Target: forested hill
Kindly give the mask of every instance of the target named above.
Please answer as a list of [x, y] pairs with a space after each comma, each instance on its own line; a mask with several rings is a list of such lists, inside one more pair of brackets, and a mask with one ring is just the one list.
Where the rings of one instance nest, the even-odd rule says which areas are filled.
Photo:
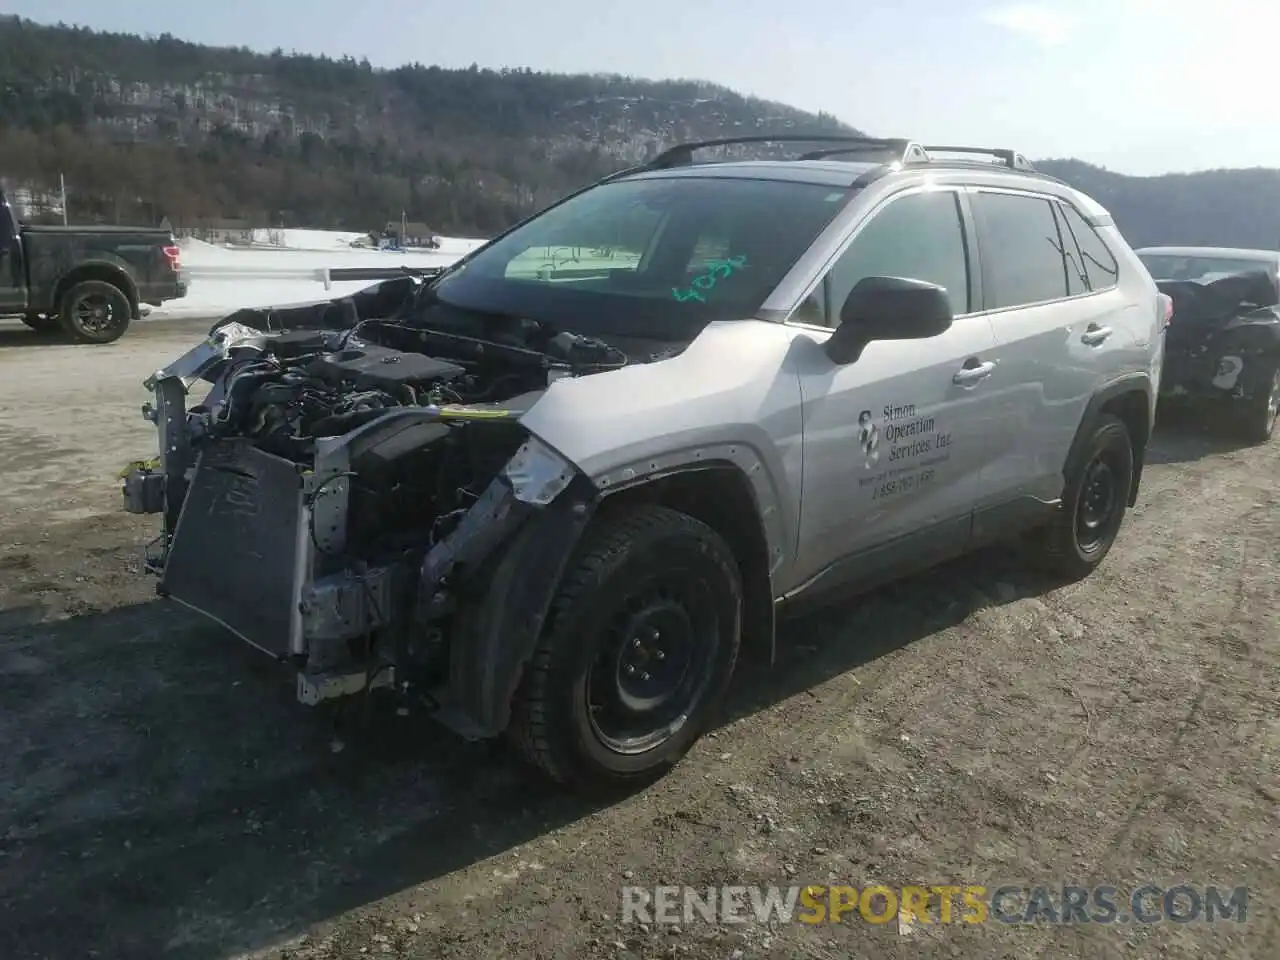
[[[538, 73], [529, 70], [445, 69], [417, 64], [381, 71], [362, 61], [201, 46], [170, 37], [142, 38], [0, 17], [0, 178], [47, 192], [65, 175], [72, 218], [144, 223], [166, 217], [177, 226], [219, 222], [370, 229], [405, 215], [443, 232], [490, 233], [589, 180], [642, 158], [678, 140], [772, 131], [852, 130], [832, 117], [746, 97], [711, 83]], [[1149, 178], [1121, 176], [1074, 160], [1052, 160], [1037, 165], [1093, 194], [1111, 208], [1132, 243], [1193, 243], [1274, 247], [1280, 239], [1274, 214], [1280, 207], [1280, 170], [1227, 170]]]
[[123, 204], [135, 218], [152, 208], [176, 222], [228, 218], [364, 229], [407, 215], [441, 230], [489, 232], [582, 184], [682, 139], [780, 129], [846, 129], [833, 118], [745, 97], [709, 83], [536, 73], [528, 70], [443, 69], [415, 64], [383, 72], [364, 62], [200, 46], [166, 36], [147, 38], [39, 25], [0, 17], [0, 176], [56, 186], [59, 169], [66, 175], [73, 216], [112, 215]]
[[1261, 168], [1208, 170], [1189, 174], [1171, 174], [1155, 177], [1127, 177], [1077, 160], [1039, 160], [1034, 165], [1090, 194], [1110, 210], [1132, 245], [1201, 245], [1280, 249], [1280, 169]]

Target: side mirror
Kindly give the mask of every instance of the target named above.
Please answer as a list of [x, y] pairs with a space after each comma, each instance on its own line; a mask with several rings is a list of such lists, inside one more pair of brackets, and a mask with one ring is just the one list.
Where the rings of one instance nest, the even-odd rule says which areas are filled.
[[825, 350], [832, 361], [838, 364], [847, 364], [856, 360], [868, 343], [878, 340], [908, 340], [929, 338], [948, 331], [954, 319], [946, 288], [928, 282], [905, 278], [874, 276], [861, 279], [851, 291], [841, 309], [839, 325], [825, 344]]

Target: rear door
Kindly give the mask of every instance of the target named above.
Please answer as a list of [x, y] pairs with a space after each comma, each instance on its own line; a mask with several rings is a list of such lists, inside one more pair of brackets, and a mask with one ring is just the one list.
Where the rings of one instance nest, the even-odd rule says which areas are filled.
[[994, 334], [996, 367], [989, 386], [993, 399], [982, 503], [977, 515], [978, 536], [998, 534], [1023, 511], [1032, 516], [1061, 496], [1065, 458], [1090, 397], [1105, 381], [1114, 351], [1132, 340], [1132, 332], [1119, 320], [1126, 303], [1116, 287], [1117, 265], [1106, 249], [1086, 240], [1095, 263], [1092, 275], [1083, 265], [1081, 251], [1057, 197], [1015, 190], [972, 188], [967, 195], [975, 223], [982, 266], [984, 306]]

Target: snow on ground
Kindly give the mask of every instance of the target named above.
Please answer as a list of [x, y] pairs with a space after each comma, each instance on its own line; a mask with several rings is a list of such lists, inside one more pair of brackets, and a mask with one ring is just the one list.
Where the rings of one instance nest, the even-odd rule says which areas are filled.
[[[379, 282], [366, 280], [335, 282], [326, 290], [321, 278], [323, 269], [373, 266], [430, 268], [449, 265], [485, 241], [475, 239], [442, 237], [440, 249], [398, 251], [351, 248], [348, 242], [360, 234], [310, 230], [258, 231], [280, 245], [222, 246], [188, 238], [181, 241], [183, 270], [190, 287], [186, 297], [166, 303], [146, 313], [148, 319], [216, 318], [246, 307], [285, 306], [308, 303], [349, 295]], [[622, 251], [606, 252], [573, 247], [533, 248], [511, 261], [511, 275], [546, 276], [546, 272], [616, 268], [636, 263], [638, 255]]]
[[334, 282], [328, 290], [318, 278], [324, 268], [387, 266], [431, 267], [446, 266], [485, 241], [465, 238], [442, 238], [439, 250], [388, 251], [352, 248], [348, 243], [360, 234], [312, 230], [271, 231], [273, 238], [282, 240], [282, 246], [224, 247], [189, 238], [181, 241], [183, 269], [190, 286], [186, 297], [163, 304], [147, 313], [148, 319], [195, 318], [215, 318], [245, 307], [282, 306], [328, 299], [353, 293], [377, 281]]
[[[358, 232], [296, 229], [285, 229], [277, 230], [260, 229], [252, 231], [254, 244], [298, 250], [321, 251], [331, 251], [337, 249], [349, 250], [352, 242], [359, 239], [367, 238], [367, 234]], [[441, 247], [435, 252], [462, 255], [485, 241], [479, 239], [440, 237]]]

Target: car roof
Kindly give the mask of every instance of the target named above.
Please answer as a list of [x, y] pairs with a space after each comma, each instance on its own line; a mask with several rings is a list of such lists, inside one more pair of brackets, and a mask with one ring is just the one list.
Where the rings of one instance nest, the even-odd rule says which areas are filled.
[[[858, 134], [834, 134], [827, 132], [804, 134], [790, 133], [756, 134], [676, 144], [641, 164], [612, 174], [597, 183], [685, 178], [730, 179], [801, 183], [847, 189], [866, 187], [882, 179], [911, 181], [924, 174], [939, 183], [1001, 188], [1031, 188], [1068, 201], [1095, 227], [1113, 226], [1109, 211], [1094, 199], [1062, 181], [1036, 169], [1022, 154], [1010, 149], [967, 146], [930, 146], [906, 139], [871, 138]], [[787, 143], [836, 144], [789, 159], [695, 161], [694, 152], [714, 147], [749, 144]]]
[[1242, 248], [1196, 246], [1141, 247], [1134, 252], [1141, 256], [1146, 255], [1196, 257], [1214, 259], [1237, 259], [1267, 261], [1280, 260], [1280, 251]]

